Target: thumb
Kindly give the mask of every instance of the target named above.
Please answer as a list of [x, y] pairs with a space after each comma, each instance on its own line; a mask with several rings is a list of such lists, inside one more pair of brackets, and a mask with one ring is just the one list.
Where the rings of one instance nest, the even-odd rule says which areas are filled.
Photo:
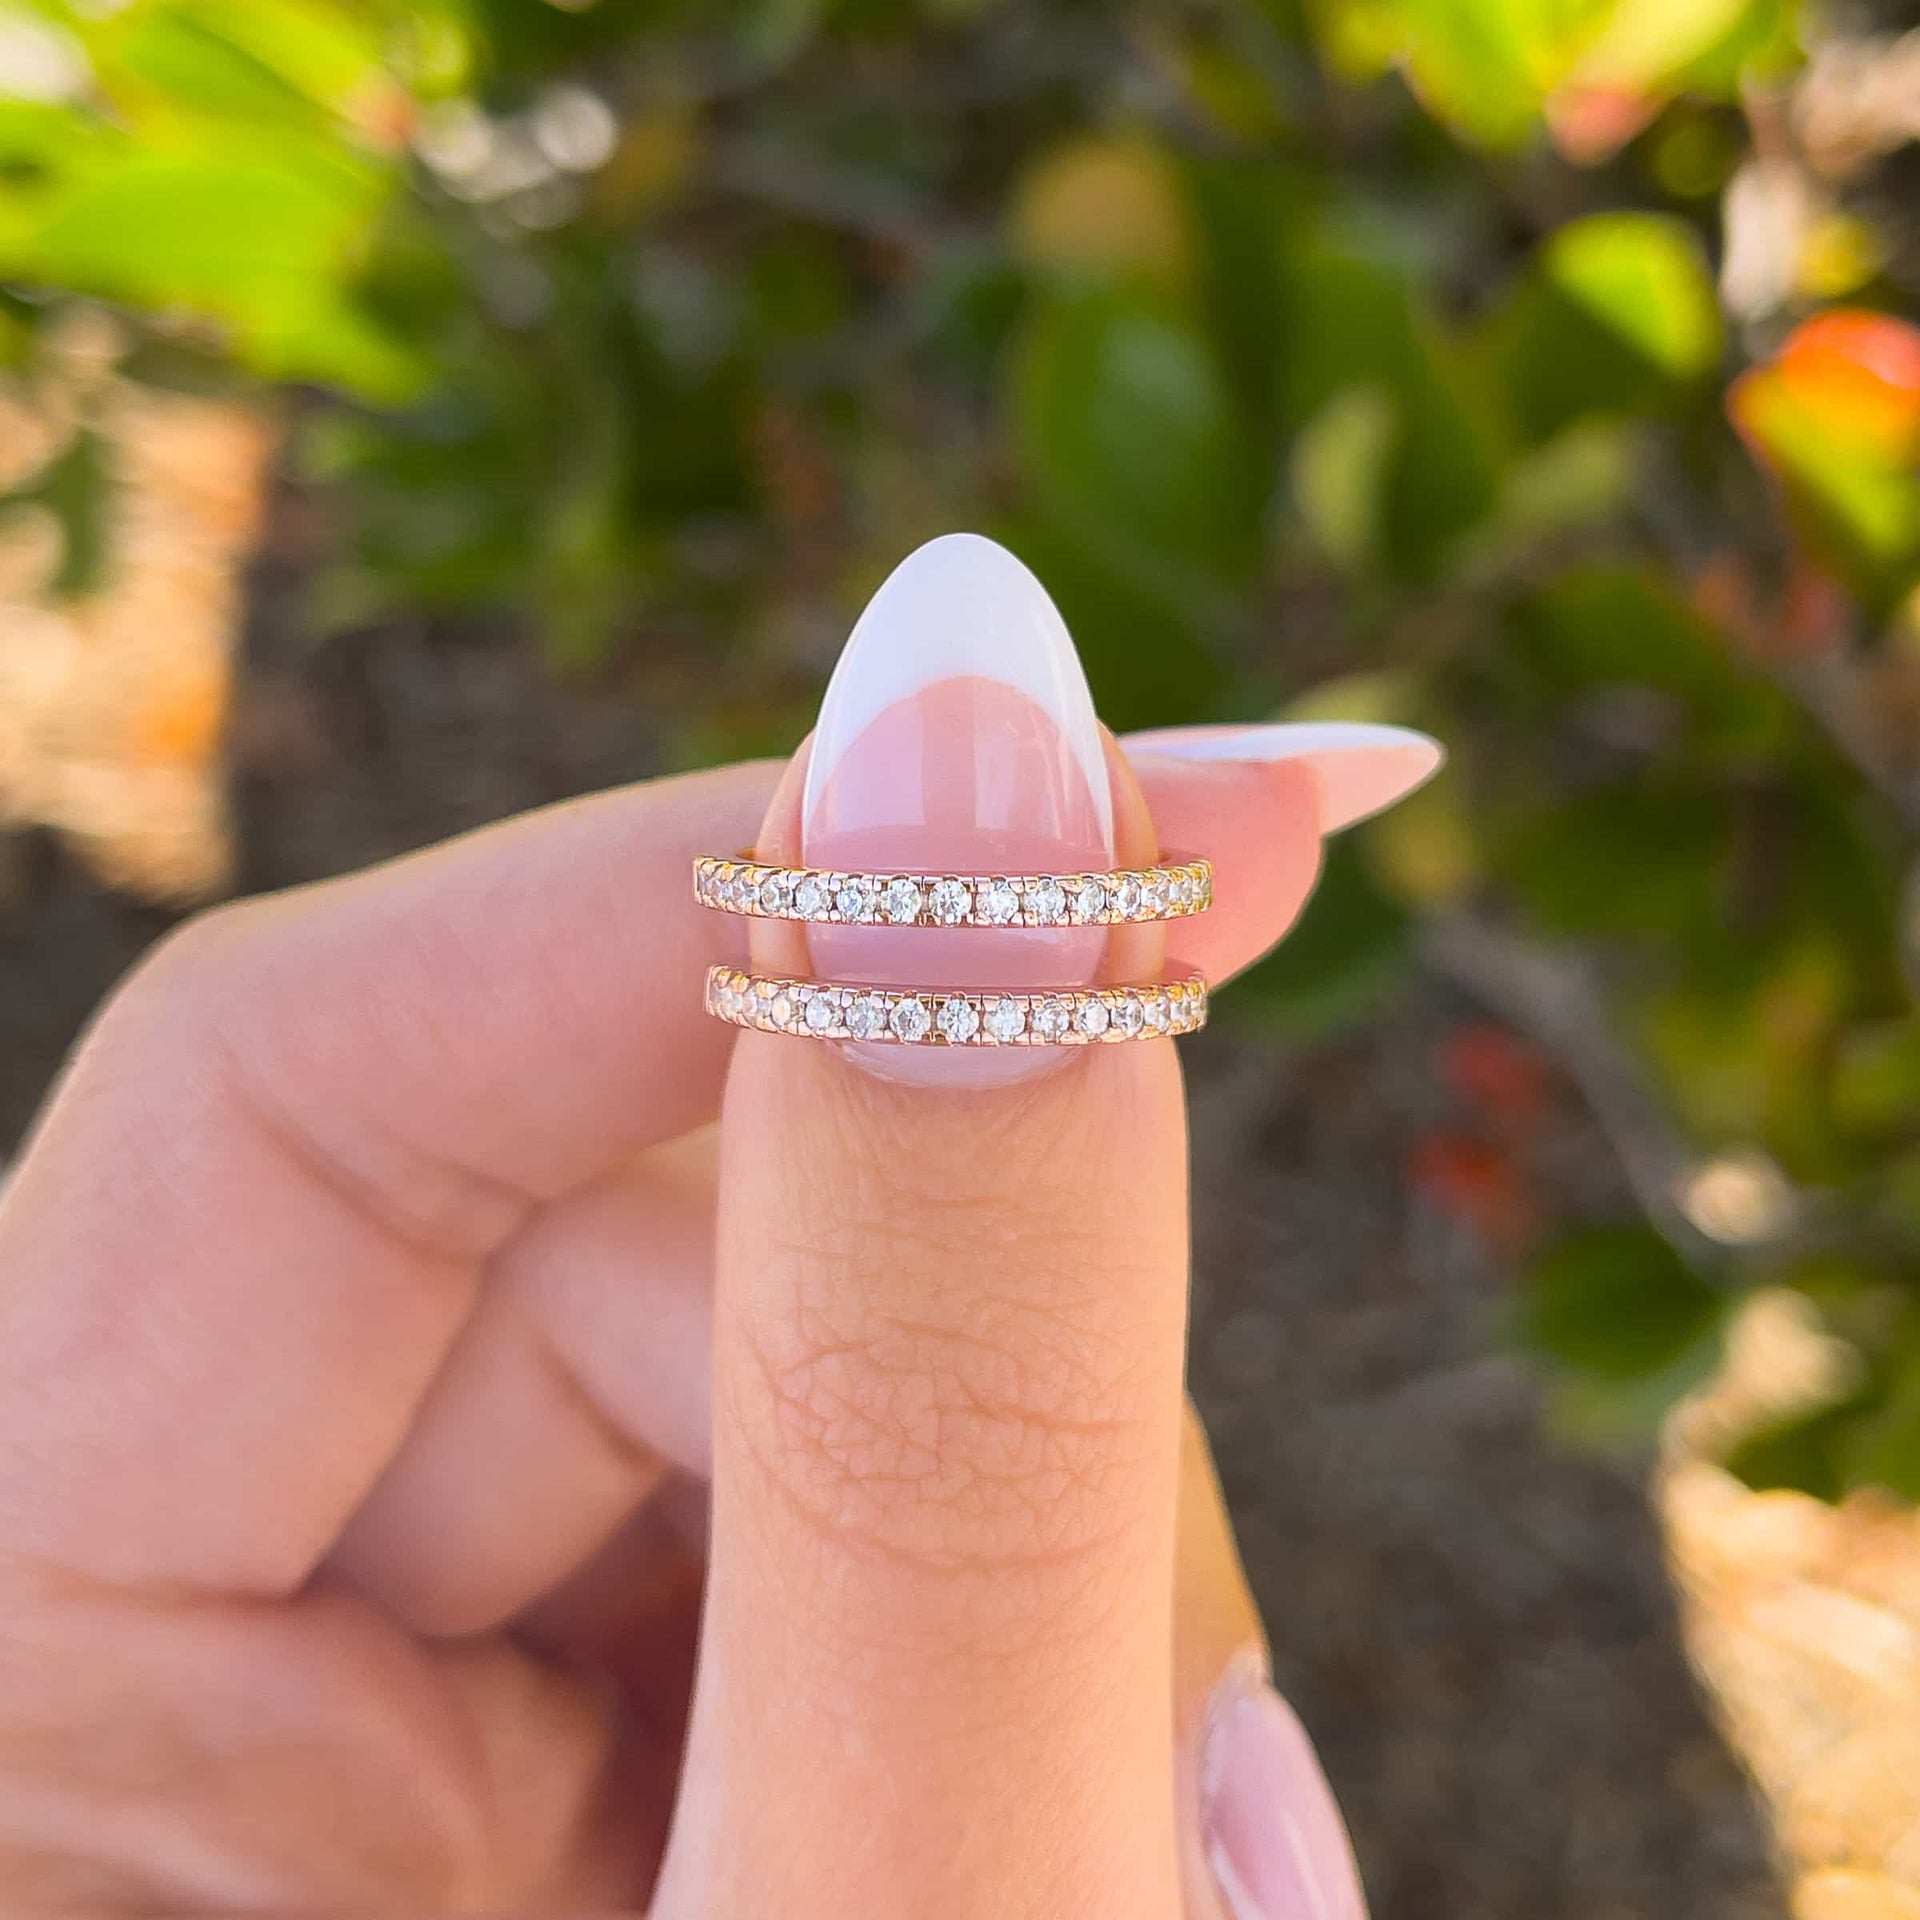
[[[1091, 1916], [1170, 1920], [1180, 1908], [1170, 1647], [1187, 1250], [1185, 1122], [1177, 1064], [1165, 1040], [1064, 1049], [812, 1044], [743, 1033], [725, 1102], [715, 1327], [714, 1540], [700, 1682], [680, 1810], [657, 1916]], [[767, 857], [844, 868], [1065, 873], [1151, 859], [1150, 825], [1122, 760], [1106, 751], [1070, 640], [1038, 582], [992, 543], [959, 535], [919, 550], [882, 588], [850, 640], [824, 704], [802, 795], [792, 774], [762, 840]], [[1152, 975], [1151, 929], [833, 929], [780, 965], [837, 980], [1018, 990]]]

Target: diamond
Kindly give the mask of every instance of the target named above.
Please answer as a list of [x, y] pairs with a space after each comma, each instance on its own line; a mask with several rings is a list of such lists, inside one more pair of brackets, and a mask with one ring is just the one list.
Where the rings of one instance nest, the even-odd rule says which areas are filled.
[[849, 1032], [858, 1040], [872, 1040], [881, 1035], [887, 1026], [888, 1012], [885, 997], [876, 993], [866, 993], [855, 998], [847, 1009], [846, 1022]]
[[1066, 1001], [1058, 997], [1049, 997], [1033, 1007], [1029, 1017], [1031, 1029], [1037, 1038], [1046, 1041], [1058, 1041], [1068, 1032], [1070, 1019], [1070, 1010]]
[[1017, 1040], [1026, 1025], [1026, 1015], [1021, 1003], [1011, 996], [999, 996], [989, 1004], [985, 1018], [985, 1029], [995, 1042], [1005, 1043]]
[[839, 1010], [832, 996], [825, 994], [816, 994], [808, 1000], [805, 1010], [805, 1024], [809, 1032], [815, 1035], [825, 1035], [834, 1031], [839, 1021]]
[[889, 1017], [889, 1024], [896, 1037], [903, 1042], [916, 1043], [923, 1040], [931, 1029], [931, 1016], [924, 1001], [909, 994], [896, 1002]]
[[758, 900], [761, 911], [768, 916], [783, 917], [792, 903], [792, 876], [778, 872], [771, 872], [761, 881], [758, 892]]
[[963, 880], [944, 878], [936, 882], [930, 892], [929, 900], [932, 916], [937, 924], [951, 926], [962, 924], [970, 917], [973, 905], [973, 891]]
[[831, 896], [827, 883], [820, 875], [807, 874], [801, 877], [792, 894], [792, 904], [796, 913], [808, 920], [822, 919], [830, 910]]
[[1018, 892], [1010, 881], [1003, 879], [992, 879], [977, 891], [975, 910], [978, 919], [988, 925], [1005, 926], [1018, 918], [1020, 904]]
[[1140, 875], [1129, 873], [1121, 877], [1113, 895], [1114, 909], [1121, 918], [1130, 920], [1139, 914], [1142, 905], [1143, 891]]
[[1107, 903], [1106, 887], [1096, 878], [1088, 877], [1081, 882], [1074, 895], [1073, 904], [1076, 917], [1084, 922], [1097, 922], [1105, 911]]
[[1172, 902], [1176, 908], [1184, 911], [1191, 908], [1195, 894], [1194, 878], [1190, 871], [1182, 868], [1174, 874], [1172, 882]]
[[1146, 1031], [1154, 1033], [1164, 1033], [1170, 1025], [1171, 1013], [1168, 997], [1161, 991], [1147, 996], [1141, 1003], [1142, 1020]]
[[1105, 1034], [1110, 1023], [1109, 1009], [1101, 1000], [1089, 998], [1079, 1005], [1074, 1016], [1074, 1025], [1083, 1036], [1091, 1040], [1100, 1038]]
[[1151, 917], [1165, 916], [1169, 900], [1168, 880], [1164, 873], [1154, 872], [1145, 877], [1142, 887], [1142, 910]]
[[1144, 1014], [1140, 999], [1135, 995], [1129, 994], [1119, 999], [1113, 1010], [1113, 1023], [1122, 1034], [1129, 1038], [1136, 1038], [1142, 1033], [1144, 1025]]
[[877, 892], [870, 880], [856, 876], [848, 876], [841, 881], [834, 894], [834, 909], [843, 921], [856, 923], [873, 919], [877, 912]]
[[1067, 902], [1065, 891], [1055, 879], [1043, 878], [1026, 890], [1026, 905], [1028, 917], [1034, 924], [1057, 924], [1065, 917]]
[[794, 1023], [797, 1011], [794, 999], [789, 993], [783, 991], [776, 994], [768, 1008], [768, 1016], [775, 1027], [783, 1029], [790, 1028]]
[[897, 877], [888, 882], [881, 896], [881, 909], [886, 919], [896, 924], [909, 924], [917, 919], [922, 907], [922, 890], [915, 880], [905, 877]]
[[962, 995], [952, 995], [943, 1000], [935, 1019], [941, 1035], [951, 1044], [964, 1044], [972, 1040], [980, 1027], [980, 1017], [972, 1001]]

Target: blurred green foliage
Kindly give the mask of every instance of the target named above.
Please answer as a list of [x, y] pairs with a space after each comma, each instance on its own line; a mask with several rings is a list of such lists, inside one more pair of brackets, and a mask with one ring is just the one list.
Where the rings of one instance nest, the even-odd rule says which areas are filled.
[[[688, 757], [790, 742], [851, 608], [909, 544], [954, 525], [995, 531], [1055, 590], [1113, 726], [1287, 713], [1414, 721], [1450, 742], [1449, 779], [1336, 847], [1306, 925], [1235, 994], [1244, 1012], [1321, 1033], [1391, 992], [1435, 922], [1483, 922], [1599, 967], [1617, 1026], [1691, 1144], [1654, 1227], [1584, 1228], [1538, 1257], [1516, 1319], [1589, 1415], [1647, 1410], [1695, 1377], [1729, 1299], [1764, 1280], [1805, 1286], [1861, 1346], [1866, 1384], [1844, 1405], [1751, 1449], [1750, 1472], [1834, 1492], [1868, 1478], [1920, 1495], [1920, 1052], [1909, 885], [1920, 814], [1920, 334], [1901, 318], [1917, 276], [1861, 179], [1798, 163], [1825, 207], [1775, 298], [1734, 297], [1737, 201], [1767, 191], [1744, 113], [1791, 100], [1813, 25], [1787, 0], [1231, 0], [1134, 8], [1005, 0], [437, 0], [3, 0], [0, 22], [0, 338], [20, 365], [67, 301], [109, 301], [135, 320], [134, 378], [299, 384], [290, 469], [334, 517], [308, 606], [317, 636], [426, 607], [510, 612], [567, 667], [629, 676], [681, 710]], [[35, 484], [70, 491], [92, 470], [80, 453]]]

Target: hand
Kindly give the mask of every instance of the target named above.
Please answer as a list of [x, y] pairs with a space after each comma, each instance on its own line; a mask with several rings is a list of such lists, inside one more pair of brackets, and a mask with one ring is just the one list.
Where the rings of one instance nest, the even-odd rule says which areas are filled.
[[[0, 1877], [13, 1910], [602, 1910], [654, 1900], [658, 1916], [1206, 1914], [1348, 1920], [1361, 1906], [1336, 1815], [1299, 1731], [1260, 1679], [1260, 1637], [1180, 1380], [1186, 1265], [1184, 1144], [1177, 1064], [1165, 1042], [1021, 1057], [1046, 1071], [998, 1088], [883, 1078], [841, 1048], [741, 1036], [700, 1013], [703, 969], [739, 952], [738, 927], [690, 902], [691, 858], [754, 840], [787, 859], [823, 817], [801, 811], [806, 752], [789, 768], [740, 766], [558, 807], [359, 877], [217, 911], [166, 943], [107, 1006], [39, 1126], [0, 1203]], [[1254, 732], [1232, 760], [1216, 735], [1101, 752], [1122, 860], [1148, 858], [1154, 836], [1214, 859], [1219, 906], [1179, 929], [1169, 967], [1225, 978], [1279, 937], [1311, 887], [1321, 821], [1372, 746]], [[987, 717], [953, 763], [987, 766], [1005, 744]], [[862, 832], [850, 773], [832, 830]], [[933, 827], [966, 840], [950, 797]]]

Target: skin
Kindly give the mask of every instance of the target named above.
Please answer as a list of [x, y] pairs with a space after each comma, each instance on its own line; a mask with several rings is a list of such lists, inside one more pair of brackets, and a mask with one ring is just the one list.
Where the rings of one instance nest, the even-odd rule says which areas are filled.
[[[692, 855], [794, 833], [794, 782], [763, 764], [650, 784], [544, 812], [363, 875], [214, 912], [162, 946], [105, 1007], [0, 1195], [0, 1881], [13, 1911], [405, 1910], [699, 1914], [1213, 1914], [1192, 1831], [1194, 1753], [1213, 1686], [1260, 1642], [1203, 1446], [1180, 1401], [1187, 1230], [1179, 1069], [1165, 1043], [1079, 1053], [1030, 1085], [990, 1090], [887, 1087], [825, 1048], [732, 1032], [698, 1012], [704, 968], [746, 956], [740, 929], [687, 899]], [[1126, 763], [1112, 754], [1126, 853], [1207, 846], [1223, 906], [1180, 927], [1167, 965], [1225, 978], [1279, 938], [1307, 895], [1319, 856], [1313, 785], [1303, 768]]]

